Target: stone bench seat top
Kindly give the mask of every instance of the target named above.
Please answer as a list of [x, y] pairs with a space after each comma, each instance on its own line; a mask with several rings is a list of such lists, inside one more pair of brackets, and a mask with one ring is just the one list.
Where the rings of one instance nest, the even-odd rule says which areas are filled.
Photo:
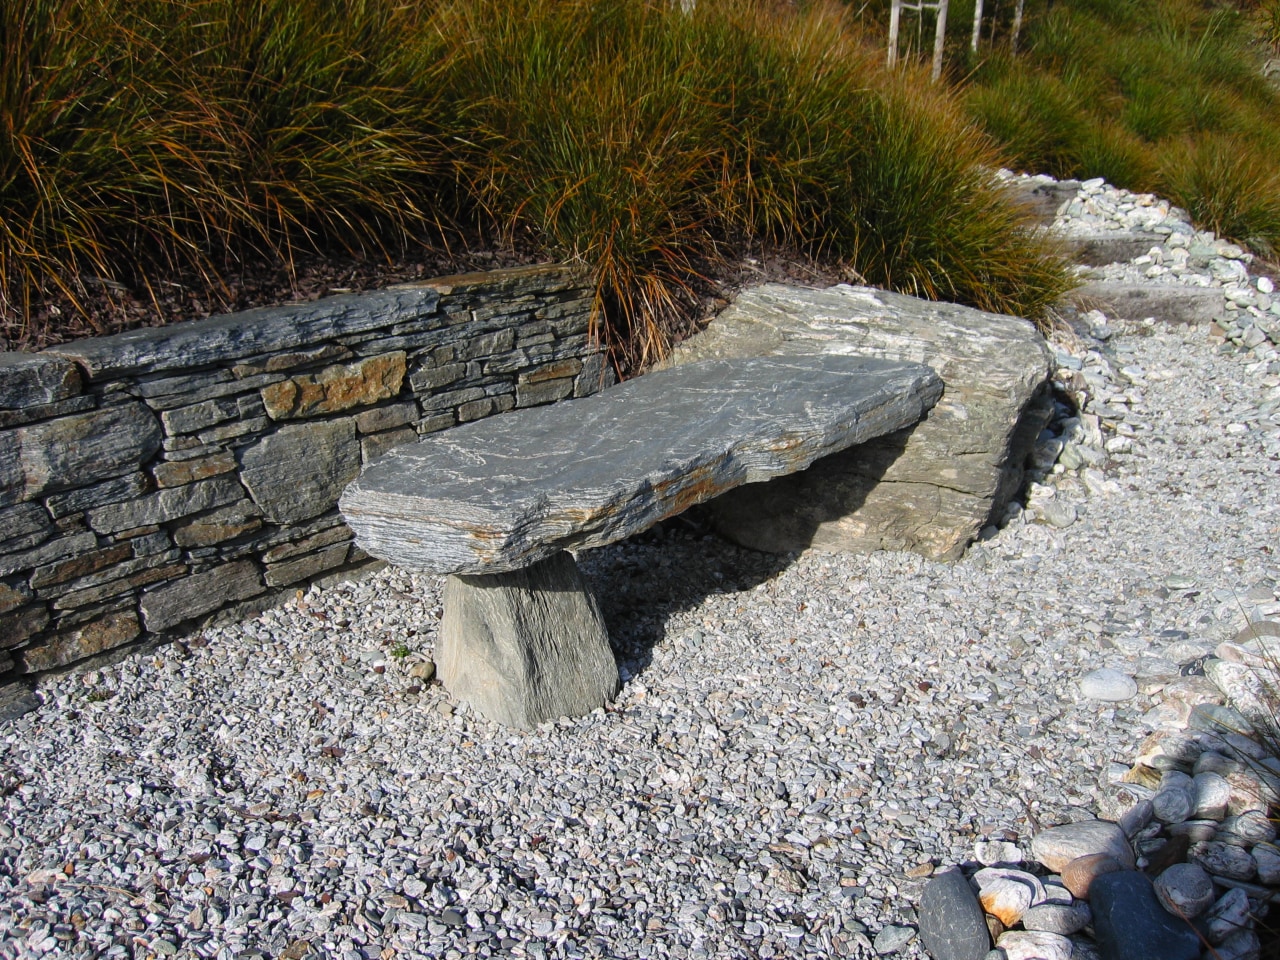
[[516, 411], [463, 425], [395, 449], [372, 463], [344, 492], [339, 506], [361, 549], [401, 567], [439, 574], [494, 574], [520, 569], [566, 550], [613, 543], [734, 487], [802, 470], [816, 459], [918, 422], [941, 396], [943, 384], [933, 369], [920, 364], [830, 354], [707, 361], [647, 374], [590, 397]]

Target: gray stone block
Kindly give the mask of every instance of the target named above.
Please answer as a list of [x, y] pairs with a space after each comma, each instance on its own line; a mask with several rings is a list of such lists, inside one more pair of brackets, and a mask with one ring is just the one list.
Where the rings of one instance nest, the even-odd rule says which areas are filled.
[[[172, 581], [189, 573], [189, 567], [171, 555], [167, 558], [157, 557], [146, 557], [129, 563], [126, 568], [131, 571], [125, 576], [114, 576], [94, 585], [62, 594], [53, 599], [53, 607], [60, 611], [75, 610], [112, 601], [116, 598], [132, 596], [139, 588], [164, 581]], [[107, 574], [116, 574], [120, 571], [112, 570]]]
[[148, 489], [148, 479], [145, 473], [138, 472], [63, 493], [52, 495], [45, 499], [45, 503], [52, 516], [57, 519], [107, 504], [117, 503], [137, 497]]
[[97, 547], [97, 537], [91, 533], [76, 533], [44, 542], [36, 547], [0, 556], [0, 576], [6, 576], [21, 570], [28, 570], [63, 559], [70, 556], [91, 551]]
[[951, 304], [929, 302], [880, 290], [842, 285], [822, 290], [771, 284], [745, 290], [703, 333], [680, 345], [671, 362], [681, 363], [719, 356], [797, 355], [838, 353], [928, 363], [946, 382], [946, 394], [916, 428], [886, 435], [821, 461], [805, 472], [733, 491], [710, 505], [720, 532], [743, 545], [771, 552], [788, 552], [813, 547], [837, 551], [912, 550], [937, 559], [956, 559], [1022, 483], [1024, 462], [1051, 409], [1048, 394], [1052, 354], [1030, 322]]
[[135, 373], [173, 371], [236, 361], [245, 356], [300, 348], [414, 318], [434, 311], [441, 295], [430, 285], [402, 285], [379, 291], [336, 296], [306, 304], [259, 308], [199, 321], [139, 329], [50, 348], [46, 354], [75, 360], [95, 381]]
[[12, 410], [0, 410], [0, 429], [11, 427], [46, 419], [63, 416], [96, 408], [97, 402], [93, 396], [77, 396], [53, 403], [34, 405]]
[[43, 493], [82, 487], [141, 466], [160, 447], [161, 431], [153, 413], [142, 403], [127, 403], [71, 416], [32, 424], [0, 432], [0, 505], [33, 499]]
[[802, 469], [820, 457], [915, 422], [937, 401], [943, 385], [934, 372], [921, 364], [832, 355], [810, 355], [712, 362], [649, 374], [592, 397], [478, 421], [399, 448], [379, 459], [344, 493], [339, 507], [366, 552], [404, 567], [446, 573], [487, 573], [513, 570], [570, 548], [595, 546], [619, 540], [735, 486]]
[[229, 603], [260, 594], [266, 589], [255, 563], [247, 559], [219, 566], [148, 591], [142, 595], [140, 606], [146, 630], [153, 632], [161, 632], [188, 620], [201, 616]]
[[17, 609], [0, 614], [0, 649], [11, 648], [28, 640], [42, 631], [49, 623], [49, 614], [45, 605], [41, 604]]
[[[363, 437], [361, 441], [362, 462], [366, 464], [392, 449], [407, 443], [417, 442], [418, 435], [415, 429], [409, 425], [401, 428]], [[492, 401], [483, 401], [489, 403], [492, 407]]]
[[161, 413], [161, 420], [168, 435], [194, 433], [239, 416], [239, 407], [234, 397], [221, 397], [167, 410]]
[[343, 565], [347, 558], [349, 543], [340, 543], [315, 553], [282, 563], [268, 566], [265, 577], [266, 583], [273, 587], [283, 586], [312, 578], [319, 574]]
[[81, 389], [80, 372], [74, 363], [54, 356], [16, 352], [0, 352], [0, 408], [15, 409], [57, 402], [79, 394]]
[[570, 397], [573, 391], [574, 381], [570, 378], [518, 384], [516, 388], [516, 404], [517, 408], [534, 406], [553, 402]]
[[242, 499], [245, 491], [234, 475], [223, 475], [182, 486], [163, 489], [147, 496], [88, 510], [88, 521], [91, 528], [100, 533], [107, 534], [164, 523], [207, 511]]
[[1087, 236], [1073, 235], [1066, 239], [1073, 261], [1090, 266], [1103, 266], [1113, 263], [1127, 262], [1145, 254], [1154, 246], [1160, 246], [1166, 238], [1158, 234], [1121, 231], [1109, 231]]
[[1111, 281], [1098, 281], [1083, 285], [1070, 294], [1070, 300], [1085, 309], [1099, 309], [1110, 318], [1138, 321], [1151, 317], [1164, 322], [1194, 325], [1207, 324], [1223, 316], [1226, 310], [1226, 301], [1221, 288], [1188, 286], [1177, 284], [1134, 284]]
[[4, 544], [11, 540], [26, 537], [33, 534], [40, 535], [51, 534], [53, 526], [48, 512], [39, 504], [27, 502], [0, 509], [0, 552], [4, 551]]
[[618, 692], [619, 676], [599, 607], [569, 554], [561, 552], [522, 570], [488, 576], [450, 577], [445, 584], [444, 607], [436, 658], [441, 679], [450, 692], [490, 720], [525, 730], [545, 720], [588, 713], [610, 700]]
[[287, 425], [240, 451], [241, 479], [267, 519], [276, 523], [293, 523], [316, 516], [332, 509], [343, 489], [360, 472], [361, 456], [353, 419]]

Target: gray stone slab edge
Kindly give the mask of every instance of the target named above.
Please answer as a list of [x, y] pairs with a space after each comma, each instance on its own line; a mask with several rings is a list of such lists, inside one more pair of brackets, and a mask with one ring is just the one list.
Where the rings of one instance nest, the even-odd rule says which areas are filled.
[[335, 536], [338, 495], [367, 459], [431, 432], [540, 400], [530, 385], [557, 384], [546, 396], [587, 396], [613, 383], [612, 370], [588, 336], [593, 287], [580, 267], [542, 265], [428, 280], [421, 283], [84, 340], [32, 354], [0, 354], [0, 424], [0, 477], [0, 687], [42, 672], [95, 661], [127, 647], [161, 640], [368, 562], [346, 531]]
[[818, 459], [879, 436], [916, 424], [942, 395], [942, 381], [930, 367], [908, 361], [825, 354], [709, 361], [654, 372], [594, 396], [534, 411], [520, 410], [401, 447], [379, 460], [344, 492], [339, 505], [361, 548], [396, 565], [441, 574], [490, 574], [516, 570], [565, 550], [590, 548], [618, 541], [733, 488], [801, 471]]

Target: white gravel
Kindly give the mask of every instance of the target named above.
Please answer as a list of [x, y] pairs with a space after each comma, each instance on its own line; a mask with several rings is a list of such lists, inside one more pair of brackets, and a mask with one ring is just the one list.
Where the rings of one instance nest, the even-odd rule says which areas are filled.
[[[442, 688], [413, 678], [412, 665], [431, 655], [440, 609], [440, 581], [395, 571], [310, 592], [269, 613], [109, 667], [43, 683], [44, 706], [0, 730], [0, 956], [382, 957], [669, 957], [874, 956], [872, 942], [889, 925], [910, 927], [928, 866], [972, 859], [975, 840], [1026, 842], [1037, 825], [1090, 816], [1109, 761], [1131, 759], [1151, 703], [1143, 694], [1117, 704], [1083, 698], [1078, 681], [1100, 667], [1134, 675], [1143, 656], [1185, 662], [1279, 605], [1280, 377], [1252, 355], [1223, 350], [1201, 329], [1118, 324], [1106, 344], [1065, 334], [1059, 345], [1103, 386], [1104, 439], [1123, 437], [1104, 468], [1052, 474], [1025, 510], [954, 565], [906, 554], [765, 556], [732, 547], [682, 520], [581, 558], [623, 655], [624, 689], [610, 709], [514, 735], [453, 707]], [[1035, 522], [1046, 499], [1071, 505]], [[895, 956], [924, 956], [917, 938]]]

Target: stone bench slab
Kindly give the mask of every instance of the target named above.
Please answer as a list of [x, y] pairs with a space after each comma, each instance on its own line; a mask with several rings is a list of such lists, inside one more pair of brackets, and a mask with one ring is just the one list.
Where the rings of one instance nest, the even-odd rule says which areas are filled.
[[568, 549], [588, 548], [618, 541], [733, 487], [801, 470], [820, 457], [918, 422], [941, 396], [942, 383], [932, 368], [916, 363], [834, 355], [710, 361], [649, 374], [588, 398], [491, 417], [397, 449], [375, 462], [344, 492], [339, 505], [361, 548], [400, 567], [442, 574], [493, 574], [520, 569]]

